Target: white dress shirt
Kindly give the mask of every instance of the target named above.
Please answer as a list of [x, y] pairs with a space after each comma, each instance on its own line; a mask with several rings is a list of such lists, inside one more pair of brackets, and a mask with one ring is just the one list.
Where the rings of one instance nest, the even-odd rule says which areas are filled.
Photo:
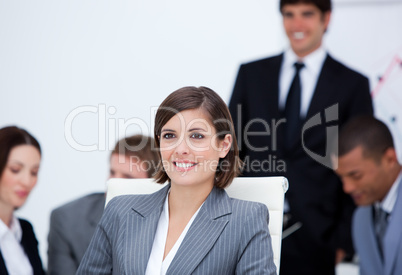
[[203, 204], [199, 208], [192, 217], [186, 226], [178, 239], [167, 255], [164, 260], [163, 258], [168, 230], [169, 220], [169, 206], [168, 201], [169, 193], [167, 194], [164, 205], [158, 224], [149, 260], [147, 266], [146, 270], [145, 275], [165, 275], [181, 244], [183, 240], [186, 235], [189, 228], [197, 215]]
[[21, 244], [22, 234], [22, 230], [19, 222], [17, 218], [13, 215], [10, 228], [0, 219], [0, 249], [9, 275], [33, 275], [33, 269], [25, 252]]
[[[299, 58], [293, 51], [291, 48], [284, 52], [282, 64], [280, 71], [279, 82], [279, 100], [278, 104], [280, 110], [284, 110], [289, 90], [293, 80], [296, 70], [293, 63], [300, 62], [304, 63], [304, 67], [300, 72], [301, 98], [300, 117], [304, 119], [307, 114], [316, 86], [323, 64], [326, 58], [327, 54], [322, 46], [303, 58]], [[287, 199], [285, 199], [284, 206], [284, 213], [291, 211]]]
[[375, 205], [376, 208], [380, 208], [389, 214], [388, 219], [388, 220], [391, 218], [393, 209], [395, 205], [397, 199], [398, 193], [398, 187], [402, 178], [402, 172], [400, 172], [397, 178], [393, 184], [385, 197], [381, 202], [377, 202]]
[[279, 109], [283, 110], [285, 107], [287, 96], [296, 71], [294, 65], [295, 62], [302, 62], [305, 66], [300, 72], [301, 94], [301, 102], [300, 115], [303, 119], [307, 114], [308, 109], [312, 99], [317, 82], [319, 76], [324, 62], [326, 58], [327, 54], [323, 47], [318, 48], [318, 49], [301, 59], [294, 53], [292, 49], [285, 50], [279, 78]]

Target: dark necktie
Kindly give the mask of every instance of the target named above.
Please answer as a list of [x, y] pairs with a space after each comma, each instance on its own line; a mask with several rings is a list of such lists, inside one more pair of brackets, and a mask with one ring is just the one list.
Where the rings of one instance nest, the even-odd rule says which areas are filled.
[[286, 142], [285, 147], [290, 150], [292, 147], [295, 141], [299, 138], [300, 134], [301, 124], [300, 116], [301, 102], [301, 90], [300, 75], [300, 71], [304, 66], [304, 64], [296, 62], [294, 66], [296, 70], [293, 80], [290, 87], [286, 102], [285, 109], [286, 126], [285, 129], [285, 140]]
[[388, 223], [388, 216], [389, 214], [381, 208], [379, 208], [375, 207], [374, 226], [377, 241], [379, 248], [380, 253], [382, 258], [383, 258], [383, 241], [386, 230]]

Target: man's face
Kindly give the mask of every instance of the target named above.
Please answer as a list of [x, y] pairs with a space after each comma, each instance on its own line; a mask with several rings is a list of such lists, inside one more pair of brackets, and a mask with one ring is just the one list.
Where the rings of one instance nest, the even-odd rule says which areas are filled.
[[330, 20], [330, 12], [322, 13], [319, 8], [312, 4], [299, 3], [297, 4], [290, 4], [284, 5], [281, 12], [282, 12], [284, 28], [289, 40], [291, 47], [298, 57], [303, 57], [309, 54], [321, 46], [323, 36]]
[[339, 158], [338, 167], [335, 171], [340, 177], [343, 183], [343, 190], [350, 195], [351, 195], [355, 203], [360, 206], [370, 205], [377, 201], [380, 201], [384, 198], [393, 182], [393, 173], [390, 173], [394, 160], [390, 159], [387, 152], [382, 156], [380, 161], [376, 162], [373, 158], [363, 156], [363, 147], [359, 146], [348, 153], [340, 157]]
[[115, 153], [111, 155], [110, 162], [110, 173], [109, 178], [125, 178], [129, 179], [136, 178], [148, 178], [148, 166], [137, 157], [128, 157], [122, 154]]

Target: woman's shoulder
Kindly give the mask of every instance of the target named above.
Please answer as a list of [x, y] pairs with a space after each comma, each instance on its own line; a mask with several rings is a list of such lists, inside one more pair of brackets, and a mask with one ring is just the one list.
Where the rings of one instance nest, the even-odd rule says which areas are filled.
[[134, 205], [139, 204], [148, 200], [154, 195], [152, 194], [130, 194], [126, 195], [120, 195], [113, 198], [109, 201], [107, 205], [105, 210], [108, 209], [120, 209], [130, 207]]
[[126, 209], [146, 208], [152, 206], [157, 202], [161, 201], [165, 198], [167, 193], [168, 187], [165, 187], [160, 190], [154, 193], [150, 194], [133, 194], [116, 196], [109, 201], [104, 211], [111, 211], [115, 212], [116, 211], [120, 212]]
[[232, 214], [236, 216], [240, 216], [244, 218], [250, 218], [258, 216], [265, 217], [265, 215], [268, 219], [269, 214], [267, 206], [265, 204], [257, 202], [238, 199], [232, 198], [230, 198], [232, 206]]
[[231, 203], [232, 201], [232, 206], [237, 208], [248, 209], [246, 210], [258, 209], [262, 208], [263, 209], [267, 209], [267, 207], [265, 204], [258, 202], [245, 200], [239, 199], [234, 198], [230, 197]]

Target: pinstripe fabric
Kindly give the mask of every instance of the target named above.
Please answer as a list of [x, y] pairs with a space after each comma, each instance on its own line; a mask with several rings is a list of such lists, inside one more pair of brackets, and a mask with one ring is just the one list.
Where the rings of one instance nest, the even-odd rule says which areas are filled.
[[[224, 190], [214, 188], [208, 197], [190, 228], [168, 270], [166, 274], [217, 274], [221, 275], [230, 274], [276, 274], [276, 268], [273, 262], [273, 255], [271, 245], [271, 240], [268, 230], [268, 211], [265, 205], [259, 203], [230, 199]], [[144, 274], [152, 246], [159, 218], [169, 186], [153, 194], [149, 195], [130, 195], [116, 197], [110, 201], [98, 226], [94, 236], [77, 272], [78, 275], [95, 274]]]

